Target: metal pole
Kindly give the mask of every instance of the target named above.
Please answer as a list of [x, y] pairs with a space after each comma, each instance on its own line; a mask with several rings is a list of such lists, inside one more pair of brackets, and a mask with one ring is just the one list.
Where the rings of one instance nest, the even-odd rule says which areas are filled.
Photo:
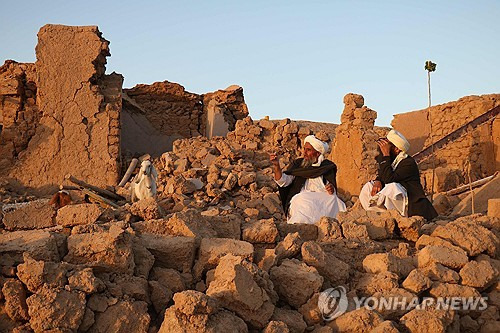
[[432, 169], [431, 191], [431, 196], [430, 200], [432, 204], [433, 201], [434, 190], [435, 178], [435, 165], [434, 146], [433, 131], [431, 111], [431, 88], [430, 71], [428, 71], [428, 114], [430, 126], [431, 151]]

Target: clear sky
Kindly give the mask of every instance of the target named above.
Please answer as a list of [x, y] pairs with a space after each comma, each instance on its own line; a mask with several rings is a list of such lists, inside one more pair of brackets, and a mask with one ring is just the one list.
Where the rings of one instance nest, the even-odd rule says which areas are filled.
[[36, 32], [46, 23], [73, 25], [98, 25], [104, 37], [111, 42], [107, 70], [124, 74], [124, 87], [164, 80], [180, 83], [189, 91], [197, 93], [209, 92], [235, 84], [242, 86], [252, 119], [259, 119], [265, 116], [339, 123], [345, 94], [351, 92], [363, 94], [366, 105], [378, 112], [377, 125], [389, 125], [393, 114], [427, 107], [427, 78], [424, 64], [427, 59], [437, 63], [437, 70], [432, 75], [432, 92], [433, 104], [443, 103], [474, 94], [500, 93], [500, 0], [406, 1], [402, 0], [338, 1], [253, 0], [249, 1], [187, 1], [60, 1], [4, 1], [0, 6], [0, 62], [10, 58], [20, 62], [33, 62], [35, 58]]

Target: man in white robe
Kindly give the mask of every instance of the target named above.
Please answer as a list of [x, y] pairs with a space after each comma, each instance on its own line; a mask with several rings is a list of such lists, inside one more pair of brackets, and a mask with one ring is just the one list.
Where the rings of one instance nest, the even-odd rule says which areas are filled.
[[299, 223], [315, 224], [322, 216], [336, 217], [339, 211], [345, 211], [346, 209], [344, 202], [338, 198], [336, 188], [336, 167], [334, 163], [324, 158], [324, 154], [328, 151], [328, 145], [315, 137], [314, 135], [310, 135], [304, 139], [303, 153], [303, 157], [293, 161], [289, 168], [283, 172], [279, 164], [279, 159], [276, 154], [271, 154], [270, 159], [273, 166], [274, 174], [274, 178], [279, 187], [280, 195], [285, 213], [290, 224]]

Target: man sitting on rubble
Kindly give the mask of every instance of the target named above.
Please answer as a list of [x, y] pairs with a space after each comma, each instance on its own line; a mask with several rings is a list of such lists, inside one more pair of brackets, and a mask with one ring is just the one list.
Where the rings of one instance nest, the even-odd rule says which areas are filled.
[[377, 142], [381, 154], [376, 157], [378, 164], [378, 175], [376, 179], [365, 184], [362, 189], [359, 198], [361, 204], [365, 210], [376, 211], [383, 211], [387, 209], [395, 209], [403, 216], [422, 216], [428, 220], [432, 219], [438, 215], [431, 203], [427, 198], [420, 182], [420, 178], [418, 166], [413, 158], [406, 153], [410, 147], [409, 143], [403, 135], [397, 131], [391, 129], [386, 138], [379, 138]]
[[303, 157], [293, 161], [287, 170], [283, 172], [279, 164], [279, 157], [275, 154], [270, 154], [270, 160], [273, 166], [274, 174], [274, 178], [279, 187], [280, 196], [285, 213], [288, 217], [288, 223], [292, 224], [297, 223], [302, 223], [315, 224], [322, 216], [336, 217], [339, 211], [345, 211], [345, 204], [337, 197], [336, 190], [336, 174], [337, 168], [335, 164], [329, 160], [325, 159], [324, 155], [328, 150], [328, 145], [318, 139], [313, 135], [309, 135], [304, 139], [303, 153]]

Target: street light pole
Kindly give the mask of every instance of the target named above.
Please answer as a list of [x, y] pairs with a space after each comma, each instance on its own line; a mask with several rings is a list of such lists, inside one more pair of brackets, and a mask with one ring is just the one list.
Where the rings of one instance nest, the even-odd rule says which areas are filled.
[[435, 163], [434, 148], [433, 129], [432, 125], [431, 106], [431, 77], [430, 73], [436, 71], [436, 64], [428, 60], [425, 64], [425, 70], [427, 70], [428, 82], [428, 112], [427, 117], [430, 124], [430, 129], [431, 149], [432, 169], [431, 192], [431, 196], [430, 201], [433, 202], [434, 189], [435, 175]]

